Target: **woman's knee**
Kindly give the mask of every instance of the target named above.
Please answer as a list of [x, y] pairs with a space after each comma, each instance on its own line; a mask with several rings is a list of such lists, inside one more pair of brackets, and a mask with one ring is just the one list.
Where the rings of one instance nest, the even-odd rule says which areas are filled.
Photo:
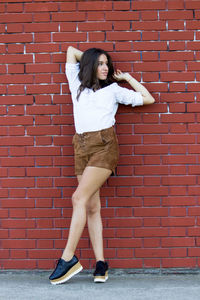
[[75, 207], [80, 204], [81, 200], [80, 202], [81, 199], [78, 193], [76, 192], [74, 192], [72, 196], [72, 203], [73, 207]]
[[84, 197], [84, 195], [79, 193], [80, 192], [75, 191], [72, 196], [72, 202], [73, 208], [81, 205], [87, 207], [87, 201], [88, 203], [87, 197]]
[[94, 203], [90, 204], [90, 202], [87, 207], [87, 212], [89, 216], [99, 213], [100, 214], [101, 207], [100, 207], [99, 203]]

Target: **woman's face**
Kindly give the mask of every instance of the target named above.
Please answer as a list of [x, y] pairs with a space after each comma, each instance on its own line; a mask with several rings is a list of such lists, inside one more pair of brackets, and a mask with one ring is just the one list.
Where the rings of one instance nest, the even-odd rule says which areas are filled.
[[97, 76], [98, 79], [101, 80], [106, 80], [108, 75], [109, 68], [108, 67], [108, 60], [106, 55], [105, 54], [101, 54], [98, 59]]

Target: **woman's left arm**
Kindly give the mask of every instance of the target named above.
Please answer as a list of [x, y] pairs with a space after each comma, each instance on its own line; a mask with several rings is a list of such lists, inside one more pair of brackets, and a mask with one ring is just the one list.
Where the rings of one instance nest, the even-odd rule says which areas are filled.
[[140, 92], [142, 94], [143, 100], [143, 104], [145, 105], [152, 104], [156, 101], [155, 100], [146, 88], [134, 78], [128, 73], [124, 73], [119, 70], [117, 70], [114, 74], [114, 76], [113, 77], [118, 81], [124, 80], [127, 81], [136, 92]]

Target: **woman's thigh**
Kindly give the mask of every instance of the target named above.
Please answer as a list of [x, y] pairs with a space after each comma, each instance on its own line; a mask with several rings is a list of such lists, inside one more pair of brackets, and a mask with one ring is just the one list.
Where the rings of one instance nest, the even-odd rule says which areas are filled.
[[[87, 206], [88, 214], [89, 212], [98, 211], [96, 210], [100, 211], [101, 207], [100, 196], [100, 189], [99, 189], [96, 191], [97, 192], [93, 194], [88, 201]], [[77, 178], [79, 183], [80, 183], [82, 176], [83, 175], [78, 175]]]
[[89, 167], [86, 167], [82, 175], [79, 175], [78, 178], [79, 183], [75, 193], [78, 198], [83, 198], [88, 202], [92, 196], [97, 196], [100, 188], [109, 177], [111, 175], [112, 171], [108, 169], [96, 167], [92, 167], [88, 166]]

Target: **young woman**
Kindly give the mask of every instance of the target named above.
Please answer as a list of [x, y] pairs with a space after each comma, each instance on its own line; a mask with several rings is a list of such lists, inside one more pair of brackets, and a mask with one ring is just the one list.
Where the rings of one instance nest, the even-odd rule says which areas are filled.
[[[78, 181], [78, 186], [72, 197], [73, 211], [68, 239], [66, 246], [60, 259], [54, 271], [49, 278], [52, 284], [58, 284], [63, 283], [82, 270], [82, 267], [78, 259], [74, 254], [85, 225], [87, 220], [89, 234], [96, 260], [96, 269], [94, 273], [94, 282], [105, 282], [108, 277], [108, 265], [104, 258], [102, 230], [102, 223], [100, 211], [101, 207], [100, 201], [99, 190], [103, 184], [115, 170], [118, 159], [118, 144], [115, 132], [113, 127], [115, 123], [115, 116], [119, 103], [134, 106], [152, 104], [155, 100], [144, 86], [142, 85], [128, 73], [124, 73], [119, 70], [115, 72], [109, 54], [102, 49], [92, 48], [85, 51], [84, 53], [75, 48], [70, 46], [67, 51], [66, 75], [68, 80], [72, 98], [76, 133], [73, 138], [73, 142], [75, 155], [75, 171]], [[124, 80], [129, 83], [133, 90], [120, 87], [113, 79], [119, 81]]]

